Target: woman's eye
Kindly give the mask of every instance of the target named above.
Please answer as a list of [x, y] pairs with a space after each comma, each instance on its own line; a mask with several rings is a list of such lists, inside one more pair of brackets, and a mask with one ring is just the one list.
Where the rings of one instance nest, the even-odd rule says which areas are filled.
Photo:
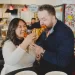
[[25, 27], [27, 26], [22, 26]]
[[18, 28], [21, 28], [21, 26], [18, 26]]
[[22, 26], [25, 28], [26, 28], [26, 26]]

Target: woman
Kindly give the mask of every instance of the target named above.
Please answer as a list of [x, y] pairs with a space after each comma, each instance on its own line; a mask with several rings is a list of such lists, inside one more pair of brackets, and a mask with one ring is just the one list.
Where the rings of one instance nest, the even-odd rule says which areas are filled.
[[26, 22], [19, 18], [15, 18], [10, 22], [9, 27], [7, 32], [7, 36], [5, 42], [4, 40], [2, 51], [5, 64], [4, 63], [4, 68], [2, 70], [1, 75], [5, 75], [5, 74], [15, 70], [29, 67], [32, 67], [35, 60], [35, 54], [34, 50], [27, 50], [28, 47], [32, 42], [35, 38], [35, 34], [32, 33], [30, 34], [25, 38], [24, 35], [27, 30]]

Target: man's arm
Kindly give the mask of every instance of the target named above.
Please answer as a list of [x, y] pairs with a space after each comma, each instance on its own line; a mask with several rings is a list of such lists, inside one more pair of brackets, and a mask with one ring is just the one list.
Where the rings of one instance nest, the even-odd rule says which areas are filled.
[[59, 66], [63, 67], [68, 65], [69, 63], [70, 65], [70, 60], [71, 62], [72, 58], [74, 51], [74, 39], [73, 35], [69, 35], [67, 36], [63, 36], [63, 38], [56, 50], [58, 51], [56, 53], [50, 52], [47, 50], [45, 52], [43, 58], [47, 61], [58, 66]]

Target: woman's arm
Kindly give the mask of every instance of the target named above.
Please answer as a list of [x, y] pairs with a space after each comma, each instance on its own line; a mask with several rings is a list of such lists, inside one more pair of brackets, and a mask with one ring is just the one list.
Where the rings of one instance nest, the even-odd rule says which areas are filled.
[[2, 49], [3, 56], [5, 63], [7, 63], [9, 65], [14, 65], [18, 63], [22, 57], [26, 52], [27, 51], [23, 50], [19, 45], [16, 49], [16, 46], [10, 41], [6, 41]]
[[28, 52], [26, 52], [27, 50], [28, 45], [32, 42], [35, 37], [34, 38], [34, 34], [31, 34], [27, 36], [21, 44], [17, 47], [10, 41], [9, 40], [5, 42], [4, 46], [3, 47], [3, 55], [5, 63], [12, 65], [14, 65], [18, 63], [22, 57], [24, 55], [26, 55], [24, 54]]

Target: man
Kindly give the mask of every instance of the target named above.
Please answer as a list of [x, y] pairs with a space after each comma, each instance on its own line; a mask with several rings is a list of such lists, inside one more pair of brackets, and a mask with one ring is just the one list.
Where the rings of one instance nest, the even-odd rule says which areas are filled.
[[41, 26], [40, 27], [40, 22], [36, 22], [30, 26], [28, 26], [28, 29], [32, 30], [32, 29], [36, 28], [40, 28]]
[[31, 24], [34, 24], [36, 22], [36, 18], [32, 18], [31, 20]]
[[31, 24], [26, 27], [31, 30], [32, 28], [33, 30], [33, 28], [36, 23], [36, 18], [31, 18]]
[[43, 5], [39, 7], [38, 12], [38, 17], [40, 21], [40, 25], [46, 25], [47, 27], [47, 28], [46, 32], [43, 32], [40, 38], [40, 45], [42, 46], [40, 46], [33, 44], [32, 48], [33, 47], [35, 49], [38, 60], [40, 59], [40, 55], [42, 55], [42, 57], [40, 61], [40, 75], [44, 75], [46, 73], [50, 71], [61, 71], [65, 72], [69, 75], [72, 75], [72, 71], [70, 70], [72, 70], [71, 66], [72, 66], [73, 55], [74, 51], [74, 38], [72, 30], [66, 25], [62, 22], [57, 19], [56, 18], [56, 13], [54, 7], [51, 5]]

